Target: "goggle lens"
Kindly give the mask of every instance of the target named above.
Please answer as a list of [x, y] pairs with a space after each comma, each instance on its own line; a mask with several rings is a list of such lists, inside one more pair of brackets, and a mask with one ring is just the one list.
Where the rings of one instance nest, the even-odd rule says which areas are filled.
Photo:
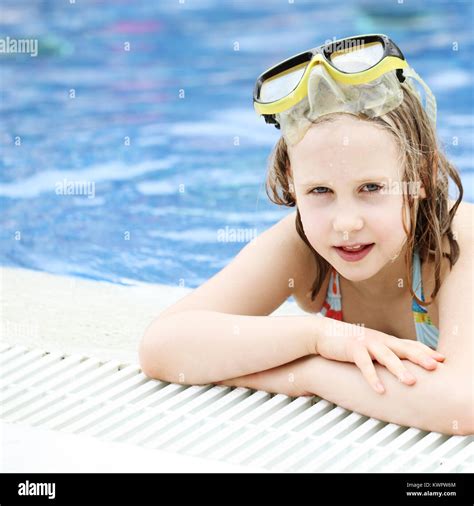
[[[348, 46], [335, 51], [330, 54], [328, 59], [333, 67], [342, 72], [349, 73], [356, 73], [366, 71], [378, 63], [382, 60], [385, 52], [384, 44], [380, 41], [365, 43], [360, 40], [349, 40], [344, 43]], [[295, 66], [269, 78], [264, 80], [259, 91], [259, 101], [263, 103], [270, 103], [281, 99], [289, 95], [298, 86], [311, 59], [311, 54], [309, 54], [309, 59], [305, 62]]]
[[382, 60], [384, 53], [384, 45], [380, 42], [374, 42], [366, 44], [360, 43], [342, 50], [336, 51], [331, 54], [329, 58], [332, 65], [338, 70], [347, 73], [356, 73], [365, 71], [377, 64]]
[[260, 90], [259, 99], [261, 102], [268, 103], [278, 100], [288, 95], [296, 88], [302, 77], [309, 62], [306, 62], [272, 77], [263, 82]]

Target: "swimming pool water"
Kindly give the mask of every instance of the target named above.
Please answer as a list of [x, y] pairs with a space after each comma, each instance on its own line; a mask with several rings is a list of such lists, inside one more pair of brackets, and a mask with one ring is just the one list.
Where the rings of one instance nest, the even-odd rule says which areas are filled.
[[383, 32], [394, 38], [416, 70], [431, 87], [438, 101], [438, 132], [448, 155], [461, 172], [467, 200], [473, 203], [473, 72], [472, 1], [379, 2], [375, 0], [339, 3], [330, 1], [262, 1], [172, 0], [163, 2], [89, 1], [71, 2], [2, 0], [1, 37], [38, 38], [39, 56], [1, 54], [0, 145], [0, 202], [2, 213], [0, 260], [2, 264], [123, 283], [137, 280], [195, 287], [222, 268], [252, 238], [273, 224], [289, 211], [268, 202], [263, 186], [268, 155], [279, 134], [253, 112], [252, 93], [255, 78], [267, 67], [288, 56], [330, 39], [358, 33]]

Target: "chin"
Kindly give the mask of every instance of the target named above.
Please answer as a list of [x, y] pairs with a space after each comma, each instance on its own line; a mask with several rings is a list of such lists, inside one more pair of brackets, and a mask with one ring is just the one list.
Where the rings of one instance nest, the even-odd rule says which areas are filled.
[[354, 270], [346, 269], [338, 272], [343, 276], [343, 277], [349, 281], [354, 282], [361, 282], [369, 279], [374, 276], [376, 272], [372, 272], [372, 270], [368, 271], [368, 269], [364, 269], [364, 272], [354, 272]]
[[349, 262], [339, 257], [338, 253], [334, 252], [330, 262], [343, 277], [348, 280], [354, 282], [358, 282], [367, 280], [373, 277], [384, 266], [380, 264], [380, 258], [377, 258], [374, 251], [371, 251], [367, 257], [359, 261], [353, 262]]

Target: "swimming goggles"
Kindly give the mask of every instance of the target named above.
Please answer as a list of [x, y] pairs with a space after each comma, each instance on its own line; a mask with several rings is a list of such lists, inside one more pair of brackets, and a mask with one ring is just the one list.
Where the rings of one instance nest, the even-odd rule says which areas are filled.
[[316, 65], [321, 64], [333, 80], [344, 85], [356, 85], [368, 83], [393, 70], [400, 83], [404, 82], [406, 77], [414, 77], [425, 90], [427, 114], [436, 125], [436, 102], [429, 88], [408, 64], [401, 51], [391, 39], [382, 34], [367, 34], [332, 41], [293, 56], [272, 67], [260, 75], [255, 83], [253, 98], [255, 111], [264, 117], [266, 122], [280, 127], [275, 115], [291, 108], [308, 95], [308, 83], [312, 70]]

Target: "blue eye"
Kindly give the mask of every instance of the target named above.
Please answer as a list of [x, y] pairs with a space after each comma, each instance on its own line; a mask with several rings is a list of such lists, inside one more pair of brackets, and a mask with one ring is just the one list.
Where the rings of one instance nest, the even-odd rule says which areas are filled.
[[323, 194], [328, 193], [326, 192], [319, 192], [314, 190], [322, 189], [329, 190], [328, 188], [324, 187], [317, 187], [315, 188], [314, 189], [310, 191], [310, 193]]
[[[325, 195], [332, 190], [326, 187], [314, 187], [316, 188], [310, 190], [309, 192], [310, 194], [321, 195]], [[382, 189], [384, 185], [380, 185], [375, 183], [369, 183], [365, 185], [362, 187], [372, 187], [372, 189], [367, 191], [362, 192], [365, 193], [376, 193]], [[327, 190], [325, 191], [317, 191], [319, 190]]]
[[372, 191], [369, 190], [368, 194], [369, 193], [374, 193], [378, 191], [383, 188], [383, 186], [373, 183], [369, 183], [363, 186], [367, 187], [370, 186], [374, 187], [376, 188]]

